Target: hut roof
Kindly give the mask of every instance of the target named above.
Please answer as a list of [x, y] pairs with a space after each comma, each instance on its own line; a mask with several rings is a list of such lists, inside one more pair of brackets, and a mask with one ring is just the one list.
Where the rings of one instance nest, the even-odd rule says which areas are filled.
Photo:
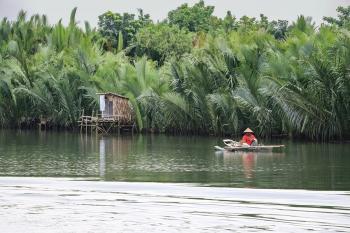
[[110, 92], [106, 92], [104, 93], [95, 93], [98, 95], [110, 95], [115, 96], [126, 99], [130, 99], [126, 97], [115, 93]]

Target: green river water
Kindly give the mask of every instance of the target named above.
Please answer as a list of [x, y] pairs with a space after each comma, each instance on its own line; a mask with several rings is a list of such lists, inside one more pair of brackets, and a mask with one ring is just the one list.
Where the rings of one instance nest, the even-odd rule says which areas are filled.
[[155, 135], [103, 136], [66, 132], [22, 131], [0, 130], [0, 226], [1, 232], [115, 232], [141, 232], [255, 232], [260, 231], [293, 232], [315, 231], [320, 232], [350, 232], [350, 144], [340, 143], [318, 143], [291, 141], [275, 141], [259, 140], [266, 144], [285, 144], [287, 148], [269, 152], [238, 152], [232, 153], [214, 152], [214, 145], [222, 145], [222, 138]]

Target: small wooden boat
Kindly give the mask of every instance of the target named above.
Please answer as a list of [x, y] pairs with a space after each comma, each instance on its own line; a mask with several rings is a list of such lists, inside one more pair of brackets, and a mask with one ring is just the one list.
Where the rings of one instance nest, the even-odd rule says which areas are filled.
[[254, 151], [269, 150], [273, 150], [275, 148], [282, 148], [285, 146], [283, 145], [260, 145], [256, 146], [247, 146], [249, 147], [243, 146], [237, 146], [233, 147], [225, 146], [224, 148], [217, 146], [215, 146], [216, 151], [217, 150], [228, 151]]
[[226, 146], [224, 148], [217, 146], [215, 146], [216, 151], [217, 150], [226, 151], [260, 151], [264, 150], [264, 151], [268, 150], [272, 150], [276, 148], [282, 148], [286, 146], [282, 145], [266, 145], [248, 146], [240, 145], [239, 143], [234, 141], [230, 139], [224, 139], [223, 141]]

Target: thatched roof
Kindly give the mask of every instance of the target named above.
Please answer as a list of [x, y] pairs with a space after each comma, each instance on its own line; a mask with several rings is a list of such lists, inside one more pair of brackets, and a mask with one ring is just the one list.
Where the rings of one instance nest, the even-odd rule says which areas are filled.
[[115, 96], [126, 99], [130, 99], [126, 97], [115, 93], [110, 92], [106, 92], [104, 93], [95, 93], [98, 95], [110, 95]]

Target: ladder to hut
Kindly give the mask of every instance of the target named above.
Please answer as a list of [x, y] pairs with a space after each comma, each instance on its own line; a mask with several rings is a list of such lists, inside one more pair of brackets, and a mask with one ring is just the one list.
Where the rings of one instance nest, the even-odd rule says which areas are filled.
[[78, 121], [78, 124], [80, 128], [80, 132], [94, 132], [103, 134], [107, 134], [113, 132], [118, 132], [118, 134], [122, 131], [129, 131], [133, 132], [136, 127], [134, 120], [133, 114], [133, 110], [130, 105], [127, 97], [121, 96], [117, 94], [111, 93], [96, 93], [99, 95], [100, 109], [101, 114], [94, 115], [94, 111], [91, 115], [84, 115], [84, 111], [83, 109], [82, 114]]

